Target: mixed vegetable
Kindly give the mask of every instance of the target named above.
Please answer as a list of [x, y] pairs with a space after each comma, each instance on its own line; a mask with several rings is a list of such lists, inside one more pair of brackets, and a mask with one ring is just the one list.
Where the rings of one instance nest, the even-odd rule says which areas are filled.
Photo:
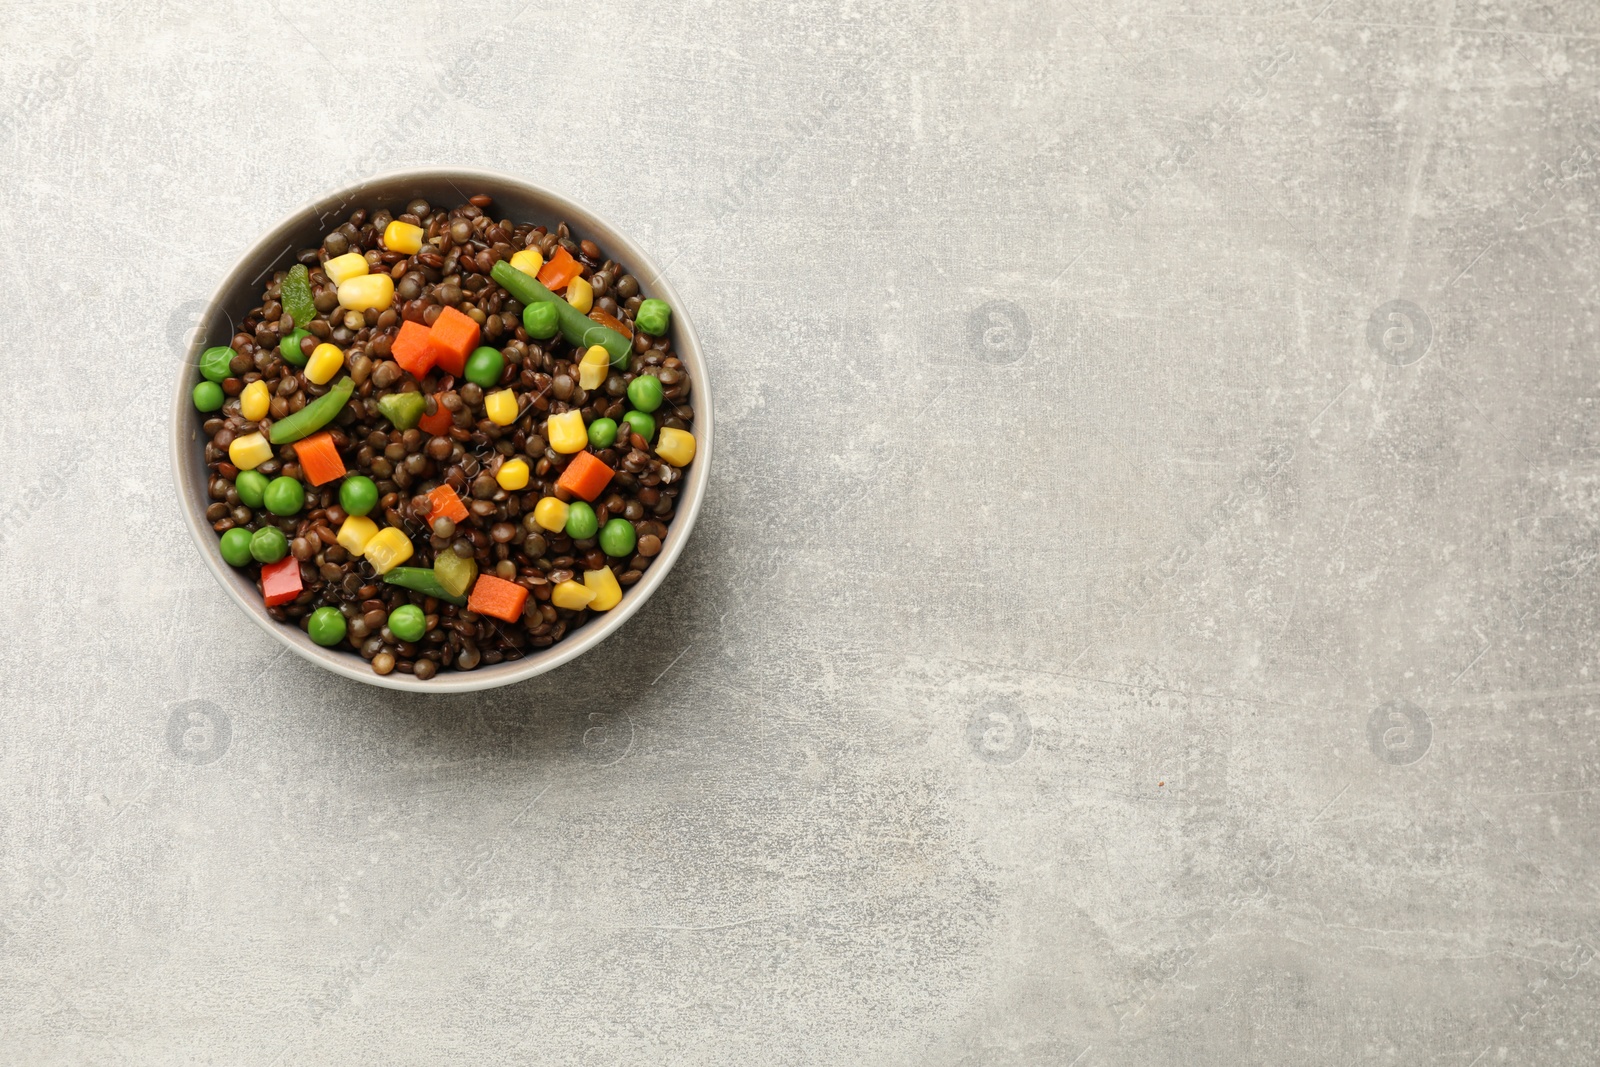
[[275, 276], [231, 342], [203, 352], [192, 400], [202, 417], [211, 502], [207, 511], [224, 561], [255, 576], [269, 615], [302, 628], [314, 643], [359, 653], [379, 675], [399, 670], [425, 679], [447, 669], [470, 670], [555, 643], [596, 613], [610, 611], [660, 554], [695, 447], [690, 376], [671, 348], [671, 310], [663, 300], [643, 297], [636, 277], [568, 230], [493, 219], [488, 196], [445, 211], [415, 199], [398, 211], [361, 209]]

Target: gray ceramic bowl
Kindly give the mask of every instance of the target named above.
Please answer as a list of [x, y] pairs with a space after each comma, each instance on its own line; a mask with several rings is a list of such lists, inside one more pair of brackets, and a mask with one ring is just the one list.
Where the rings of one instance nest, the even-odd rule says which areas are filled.
[[[706, 491], [714, 443], [710, 385], [707, 367], [687, 309], [647, 255], [614, 227], [564, 196], [504, 174], [466, 169], [430, 168], [384, 174], [326, 195], [298, 211], [260, 238], [221, 282], [206, 307], [173, 389], [171, 450], [173, 474], [181, 506], [201, 557], [223, 589], [256, 624], [303, 658], [347, 678], [391, 689], [438, 694], [484, 690], [528, 679], [576, 658], [622, 627], [664, 581], [688, 539]], [[549, 648], [532, 651], [524, 658], [466, 672], [446, 671], [425, 682], [399, 672], [380, 677], [355, 653], [325, 649], [313, 643], [299, 628], [270, 619], [253, 581], [221, 559], [218, 538], [203, 515], [208, 501], [200, 416], [190, 400], [201, 352], [210, 345], [230, 343], [234, 327], [256, 303], [264, 277], [293, 264], [296, 250], [319, 243], [322, 235], [358, 207], [395, 209], [417, 196], [439, 205], [455, 205], [480, 192], [494, 196], [496, 215], [549, 226], [564, 220], [639, 277], [646, 293], [671, 303], [673, 348], [692, 373], [697, 448], [664, 551], [616, 607]]]

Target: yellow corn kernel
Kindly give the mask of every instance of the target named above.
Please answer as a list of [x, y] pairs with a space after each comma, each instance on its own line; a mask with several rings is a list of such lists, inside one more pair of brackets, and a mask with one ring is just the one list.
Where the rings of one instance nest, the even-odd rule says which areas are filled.
[[557, 584], [552, 588], [550, 601], [556, 608], [579, 609], [589, 606], [596, 598], [596, 594], [585, 585], [573, 580], [568, 580]]
[[692, 433], [688, 431], [664, 426], [659, 432], [656, 448], [657, 455], [674, 466], [681, 467], [688, 465], [694, 458], [696, 453], [696, 441]]
[[497, 482], [502, 489], [513, 492], [523, 490], [527, 485], [530, 478], [530, 472], [527, 462], [519, 457], [503, 463], [500, 467], [495, 476]]
[[484, 395], [484, 403], [487, 416], [496, 425], [507, 426], [516, 421], [518, 414], [518, 404], [514, 391], [508, 388]]
[[315, 348], [304, 369], [307, 379], [315, 384], [322, 385], [330, 381], [344, 366], [344, 352], [334, 344], [323, 342]]
[[579, 386], [585, 390], [594, 390], [604, 383], [609, 373], [610, 353], [604, 346], [594, 345], [587, 350], [579, 366]]
[[267, 415], [270, 405], [270, 391], [265, 382], [258, 380], [246, 386], [240, 396], [240, 414], [245, 420], [254, 421], [262, 419]]
[[373, 520], [365, 516], [349, 516], [341, 526], [337, 534], [337, 543], [354, 557], [363, 556], [369, 543], [378, 532], [378, 527]]
[[545, 496], [539, 500], [534, 509], [535, 521], [544, 529], [554, 532], [564, 530], [568, 517], [569, 505], [555, 496]]
[[586, 315], [591, 310], [593, 302], [593, 289], [591, 283], [585, 278], [579, 276], [571, 279], [566, 287], [565, 294], [568, 303], [579, 312]]
[[338, 298], [340, 306], [348, 310], [361, 311], [371, 308], [380, 311], [387, 310], [392, 304], [394, 293], [393, 279], [387, 274], [379, 273], [349, 278], [338, 286]]
[[587, 446], [588, 440], [587, 430], [580, 410], [573, 410], [561, 414], [549, 416], [546, 425], [546, 436], [551, 448], [558, 453], [569, 454], [581, 451]]
[[387, 225], [383, 237], [383, 244], [387, 250], [412, 255], [420, 251], [425, 230], [418, 226], [395, 219]]
[[329, 260], [323, 264], [323, 270], [335, 286], [340, 286], [348, 279], [368, 274], [368, 262], [362, 254], [355, 252], [350, 252]]
[[262, 434], [258, 432], [235, 438], [229, 446], [229, 459], [231, 464], [240, 470], [253, 470], [262, 463], [272, 458], [273, 453], [272, 446]]
[[583, 584], [594, 594], [594, 600], [587, 605], [592, 611], [608, 611], [622, 599], [622, 591], [614, 574], [608, 566], [598, 570], [584, 572]]
[[380, 576], [409, 559], [414, 551], [411, 541], [401, 529], [394, 527], [385, 527], [370, 538], [364, 546], [364, 555], [367, 561]]
[[543, 256], [538, 250], [529, 248], [514, 253], [508, 262], [511, 267], [533, 277], [537, 276], [543, 265]]

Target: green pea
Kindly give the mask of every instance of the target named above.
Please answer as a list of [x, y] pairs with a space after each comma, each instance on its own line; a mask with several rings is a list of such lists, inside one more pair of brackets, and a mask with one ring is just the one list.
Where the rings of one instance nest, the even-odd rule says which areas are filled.
[[225, 402], [225, 396], [220, 385], [208, 380], [199, 382], [194, 388], [192, 395], [194, 405], [201, 412], [210, 413], [221, 409]]
[[254, 559], [263, 564], [274, 563], [284, 558], [288, 551], [287, 537], [282, 530], [274, 526], [264, 526], [256, 531], [249, 539], [249, 552]]
[[490, 347], [484, 346], [473, 350], [465, 365], [465, 378], [484, 388], [491, 388], [499, 384], [505, 361], [500, 351]]
[[554, 303], [542, 299], [526, 306], [523, 313], [523, 325], [530, 338], [544, 340], [554, 337], [559, 331], [559, 311]]
[[375, 484], [371, 479], [363, 475], [355, 475], [345, 479], [341, 485], [339, 493], [340, 506], [348, 515], [365, 516], [376, 506], [379, 500], [379, 494]]
[[599, 534], [599, 545], [608, 556], [619, 557], [629, 557], [634, 551], [637, 539], [635, 530], [632, 524], [623, 518], [614, 518], [609, 520]]
[[247, 470], [239, 473], [235, 481], [235, 488], [242, 504], [253, 509], [263, 506], [264, 495], [269, 483], [267, 478], [256, 470]]
[[313, 642], [321, 646], [330, 646], [337, 645], [345, 638], [347, 631], [347, 623], [345, 617], [336, 607], [324, 606], [313, 612], [308, 620], [307, 632]]
[[584, 501], [578, 500], [570, 502], [565, 530], [568, 535], [577, 541], [595, 537], [598, 527], [598, 519], [592, 507]]
[[609, 418], [597, 418], [588, 425], [588, 438], [591, 445], [597, 449], [607, 448], [615, 442], [618, 430], [616, 422]]
[[308, 360], [301, 348], [301, 339], [311, 335], [307, 330], [296, 327], [291, 333], [280, 340], [279, 350], [282, 357], [285, 361], [296, 367], [304, 367]]
[[291, 516], [300, 511], [304, 502], [304, 490], [299, 480], [285, 476], [280, 476], [270, 481], [264, 493], [263, 500], [267, 510], [278, 516]]
[[633, 410], [625, 413], [622, 420], [628, 424], [634, 433], [636, 433], [648, 443], [653, 439], [656, 430], [655, 421], [652, 416], [642, 411]]
[[235, 350], [228, 346], [214, 346], [205, 350], [200, 357], [199, 366], [202, 376], [209, 381], [219, 383], [232, 376], [230, 364], [237, 354]]
[[250, 563], [253, 557], [251, 550], [252, 535], [250, 531], [241, 527], [234, 527], [225, 532], [222, 536], [220, 543], [221, 554], [228, 564], [235, 567], [242, 567]]
[[635, 316], [635, 322], [638, 328], [645, 333], [654, 336], [663, 336], [667, 331], [670, 319], [670, 307], [664, 300], [652, 298], [642, 302]]
[[426, 632], [426, 617], [422, 609], [416, 605], [406, 604], [395, 608], [388, 617], [388, 627], [393, 635], [401, 641], [412, 642], [420, 640]]
[[663, 389], [658, 377], [647, 374], [642, 374], [627, 385], [627, 395], [629, 400], [637, 410], [648, 413], [653, 412], [661, 406], [663, 399]]

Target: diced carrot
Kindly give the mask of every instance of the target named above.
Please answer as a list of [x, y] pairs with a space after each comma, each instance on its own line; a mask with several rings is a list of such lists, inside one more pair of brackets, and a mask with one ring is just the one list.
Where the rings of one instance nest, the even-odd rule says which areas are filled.
[[520, 618], [529, 591], [524, 586], [486, 574], [480, 574], [472, 588], [466, 610], [479, 614], [490, 616], [508, 622], [517, 622]]
[[589, 318], [615, 331], [631, 340], [632, 336], [632, 330], [624, 322], [595, 307], [589, 314]]
[[564, 489], [592, 503], [605, 488], [614, 475], [614, 471], [591, 452], [585, 451], [576, 454], [558, 479], [557, 486]]
[[420, 382], [433, 367], [437, 358], [429, 329], [420, 323], [407, 320], [402, 322], [399, 332], [391, 344], [391, 354], [396, 362]]
[[329, 431], [323, 430], [294, 443], [295, 452], [305, 478], [312, 486], [320, 486], [345, 475], [347, 470]]
[[564, 289], [572, 279], [581, 273], [581, 265], [568, 252], [564, 247], [558, 246], [555, 253], [539, 272], [538, 280], [554, 293]]
[[270, 607], [294, 601], [303, 591], [299, 561], [291, 554], [274, 563], [263, 565], [261, 571], [261, 585], [265, 604]]
[[459, 522], [467, 518], [468, 512], [453, 488], [448, 484], [441, 484], [427, 495], [432, 506], [427, 519], [431, 523], [440, 516], [449, 518], [454, 522]]
[[480, 336], [480, 328], [473, 319], [451, 307], [445, 306], [431, 328], [430, 333], [436, 365], [456, 377], [462, 376], [468, 356], [477, 347]]
[[419, 429], [433, 436], [445, 436], [453, 425], [453, 418], [450, 412], [442, 403], [442, 394], [435, 394], [436, 412], [432, 415], [424, 414], [418, 422]]

